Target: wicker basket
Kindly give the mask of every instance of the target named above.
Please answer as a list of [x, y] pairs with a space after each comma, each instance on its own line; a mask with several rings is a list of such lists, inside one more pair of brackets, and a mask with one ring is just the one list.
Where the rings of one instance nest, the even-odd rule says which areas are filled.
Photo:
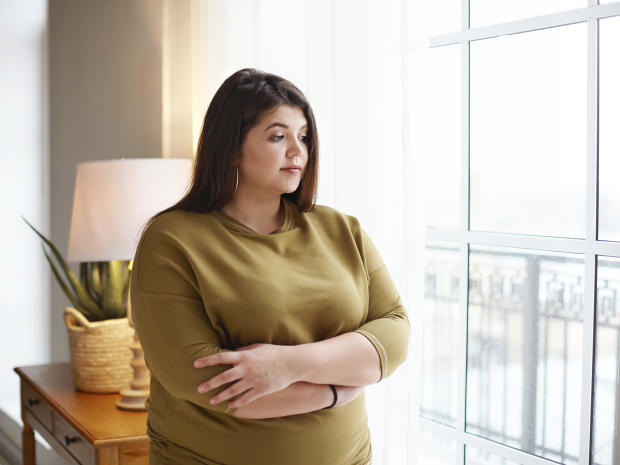
[[135, 330], [129, 324], [128, 318], [113, 319], [96, 322], [89, 322], [83, 314], [74, 308], [68, 307], [64, 310], [63, 316], [67, 327], [69, 341], [72, 379], [74, 384], [78, 390], [90, 393], [117, 393], [122, 389], [128, 387], [133, 377], [133, 369], [130, 363], [133, 358], [133, 354], [130, 347], [134, 340]]

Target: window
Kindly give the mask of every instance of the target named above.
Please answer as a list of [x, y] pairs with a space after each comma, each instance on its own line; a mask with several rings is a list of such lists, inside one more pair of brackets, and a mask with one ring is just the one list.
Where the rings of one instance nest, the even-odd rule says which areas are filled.
[[611, 465], [620, 461], [620, 215], [620, 59], [620, 2], [588, 0], [453, 0], [429, 3], [429, 123], [426, 274], [420, 407], [420, 463], [483, 465], [535, 465], [549, 463]]

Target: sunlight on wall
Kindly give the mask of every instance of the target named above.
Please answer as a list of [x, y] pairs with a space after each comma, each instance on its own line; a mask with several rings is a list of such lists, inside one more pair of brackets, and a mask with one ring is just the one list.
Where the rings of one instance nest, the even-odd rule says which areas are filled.
[[12, 371], [15, 366], [43, 364], [49, 362], [49, 269], [40, 246], [41, 241], [22, 219], [20, 214], [45, 235], [49, 234], [49, 211], [48, 157], [45, 149], [46, 133], [44, 116], [45, 106], [44, 101], [46, 0], [26, 0], [20, 1], [0, 0], [0, 61], [2, 68], [0, 75], [0, 100], [2, 104], [0, 115], [0, 197], [2, 216], [0, 227], [0, 243], [3, 249], [0, 265], [0, 381], [0, 400], [19, 395], [19, 377]]

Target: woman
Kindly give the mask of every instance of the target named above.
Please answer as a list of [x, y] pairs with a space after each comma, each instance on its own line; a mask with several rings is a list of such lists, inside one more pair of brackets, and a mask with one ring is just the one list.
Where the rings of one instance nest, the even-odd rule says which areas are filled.
[[406, 312], [397, 290], [375, 246], [354, 217], [315, 203], [318, 177], [318, 135], [312, 109], [302, 92], [286, 79], [253, 69], [242, 69], [228, 78], [216, 92], [205, 116], [190, 187], [182, 200], [147, 221], [136, 251], [131, 279], [132, 316], [151, 374], [151, 393], [147, 401], [151, 464], [304, 465], [370, 465], [373, 456], [362, 389], [390, 375], [406, 359], [410, 330]]

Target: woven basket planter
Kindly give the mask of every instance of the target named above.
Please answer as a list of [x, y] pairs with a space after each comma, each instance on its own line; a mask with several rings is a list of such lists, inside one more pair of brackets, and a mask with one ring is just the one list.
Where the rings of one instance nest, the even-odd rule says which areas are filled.
[[63, 316], [67, 327], [69, 343], [72, 378], [74, 384], [78, 390], [90, 393], [118, 393], [121, 389], [128, 388], [133, 377], [133, 369], [131, 365], [133, 354], [130, 347], [134, 340], [135, 330], [129, 324], [128, 318], [124, 318], [92, 322], [88, 321], [82, 313], [68, 306], [64, 311]]

